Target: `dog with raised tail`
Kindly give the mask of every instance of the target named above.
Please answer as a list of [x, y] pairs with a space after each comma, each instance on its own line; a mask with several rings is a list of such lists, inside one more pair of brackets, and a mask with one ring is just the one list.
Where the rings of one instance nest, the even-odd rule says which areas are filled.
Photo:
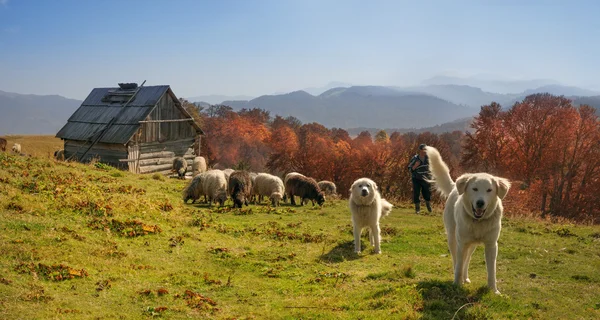
[[380, 243], [380, 228], [379, 223], [381, 218], [388, 215], [394, 206], [384, 199], [382, 199], [375, 182], [367, 178], [362, 178], [355, 181], [350, 188], [350, 194], [349, 205], [352, 216], [355, 252], [360, 254], [361, 250], [360, 236], [363, 228], [369, 228], [369, 237], [371, 245], [374, 246], [374, 253], [381, 254]]
[[497, 177], [487, 173], [466, 173], [457, 178], [456, 182], [452, 180], [448, 167], [437, 149], [427, 146], [426, 150], [430, 163], [430, 170], [435, 187], [441, 194], [447, 198], [443, 215], [449, 249], [452, 257], [454, 270], [454, 283], [458, 285], [469, 283], [468, 270], [471, 256], [478, 244], [483, 243], [485, 248], [485, 257], [488, 287], [496, 294], [500, 294], [496, 285], [496, 263], [503, 210], [502, 200], [508, 193], [511, 183], [505, 178]]

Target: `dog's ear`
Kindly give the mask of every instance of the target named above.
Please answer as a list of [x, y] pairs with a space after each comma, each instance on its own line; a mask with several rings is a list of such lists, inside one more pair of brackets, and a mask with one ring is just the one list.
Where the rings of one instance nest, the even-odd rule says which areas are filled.
[[494, 179], [494, 183], [497, 189], [497, 196], [501, 199], [503, 199], [507, 194], [511, 185], [509, 180], [504, 178], [496, 177]]
[[463, 174], [457, 179], [455, 184], [459, 195], [462, 195], [466, 190], [470, 179], [471, 181], [472, 175], [468, 174], [467, 174]]

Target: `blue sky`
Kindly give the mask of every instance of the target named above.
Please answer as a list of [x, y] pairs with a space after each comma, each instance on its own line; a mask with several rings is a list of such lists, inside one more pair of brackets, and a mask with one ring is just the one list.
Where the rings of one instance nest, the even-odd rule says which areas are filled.
[[118, 82], [140, 82], [147, 79], [147, 84], [170, 84], [177, 95], [185, 97], [212, 94], [239, 95], [258, 95], [324, 85], [331, 81], [376, 85], [412, 85], [436, 75], [470, 76], [483, 74], [512, 79], [553, 79], [565, 84], [599, 89], [600, 25], [600, 1], [475, 1], [445, 0], [435, 1], [249, 0], [189, 1], [129, 0], [125, 1], [97, 0], [0, 0], [0, 90], [21, 93], [54, 94], [83, 99], [93, 87], [114, 86]]

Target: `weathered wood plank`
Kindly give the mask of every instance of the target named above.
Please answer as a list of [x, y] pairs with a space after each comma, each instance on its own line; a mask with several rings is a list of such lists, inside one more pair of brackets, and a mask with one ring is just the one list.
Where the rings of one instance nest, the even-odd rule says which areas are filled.
[[[120, 151], [127, 152], [127, 148], [125, 145], [117, 144], [98, 143], [93, 146], [92, 150], [95, 149], [112, 150], [116, 150]], [[86, 144], [86, 142], [80, 141], [70, 140], [66, 140], [65, 143], [65, 148], [68, 147], [81, 147], [81, 149], [85, 149], [86, 146], [89, 146], [89, 143]]]
[[140, 166], [140, 173], [154, 172], [157, 171], [164, 171], [172, 169], [172, 163], [170, 164], [152, 165], [144, 166]]
[[140, 155], [139, 157], [140, 161], [143, 160], [147, 159], [160, 158], [173, 158], [175, 157], [175, 153], [171, 151], [167, 151], [149, 152], [145, 153], [140, 151]]

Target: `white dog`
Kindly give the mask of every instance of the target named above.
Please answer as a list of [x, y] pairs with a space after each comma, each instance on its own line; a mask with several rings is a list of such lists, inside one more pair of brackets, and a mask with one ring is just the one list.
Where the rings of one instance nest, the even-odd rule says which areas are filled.
[[485, 258], [487, 270], [488, 287], [496, 294], [500, 294], [496, 286], [496, 262], [498, 247], [497, 243], [501, 229], [501, 220], [503, 211], [502, 200], [506, 195], [510, 187], [510, 182], [506, 179], [498, 177], [485, 173], [463, 174], [454, 182], [450, 176], [448, 167], [441, 157], [437, 149], [430, 147], [425, 148], [430, 161], [430, 170], [436, 187], [447, 199], [444, 212], [444, 222], [448, 240], [448, 244], [452, 257], [454, 269], [454, 283], [459, 285], [465, 283], [470, 283], [468, 276], [468, 268], [471, 256], [478, 243], [483, 243], [485, 247]]
[[394, 206], [381, 197], [378, 191], [377, 185], [371, 180], [367, 178], [362, 178], [355, 181], [351, 186], [349, 204], [352, 217], [354, 235], [355, 249], [355, 253], [361, 253], [361, 248], [360, 237], [362, 229], [366, 227], [370, 229], [370, 242], [374, 249], [374, 253], [381, 253], [380, 246], [380, 230], [379, 221], [382, 216], [387, 216], [391, 211]]

